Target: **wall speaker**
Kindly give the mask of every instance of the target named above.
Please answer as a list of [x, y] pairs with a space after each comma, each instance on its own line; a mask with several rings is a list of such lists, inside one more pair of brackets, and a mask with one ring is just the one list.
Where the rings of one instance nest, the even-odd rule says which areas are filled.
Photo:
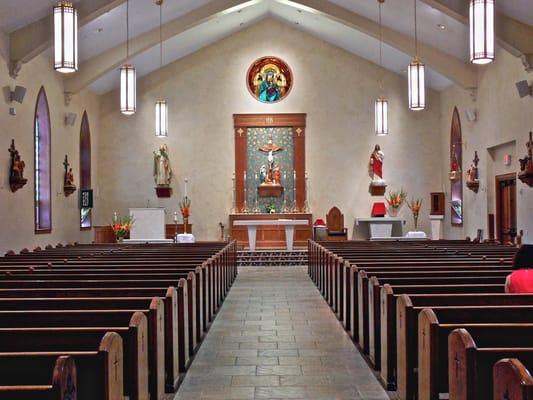
[[11, 92], [11, 101], [16, 101], [22, 104], [24, 98], [27, 90], [25, 87], [19, 86], [17, 85], [14, 90], [14, 91]]
[[69, 126], [67, 125], [73, 126], [75, 123], [77, 116], [77, 114], [75, 113], [69, 112], [65, 117], [65, 125]]
[[468, 122], [472, 122], [477, 120], [477, 111], [474, 109], [466, 109], [465, 111], [465, 115]]
[[517, 82], [516, 83], [516, 87], [520, 98], [522, 98], [526, 96], [530, 96], [531, 94], [531, 88], [526, 80], [521, 81]]

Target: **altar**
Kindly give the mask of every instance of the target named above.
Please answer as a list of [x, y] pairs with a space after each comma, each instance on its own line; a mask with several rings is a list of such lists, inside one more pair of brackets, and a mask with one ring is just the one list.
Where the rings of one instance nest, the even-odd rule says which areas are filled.
[[363, 237], [371, 240], [382, 239], [389, 239], [395, 237], [402, 237], [403, 233], [402, 226], [406, 223], [405, 219], [396, 217], [374, 217], [370, 218], [356, 218], [355, 221], [354, 233], [359, 233]]
[[[286, 248], [291, 249], [295, 246], [298, 247], [303, 247], [307, 246], [307, 240], [312, 238], [312, 215], [307, 213], [291, 213], [287, 214], [230, 214], [230, 236], [232, 240], [237, 240], [239, 245], [243, 245], [248, 247], [252, 250], [258, 247]], [[253, 237], [249, 239], [249, 229], [255, 229], [255, 243], [253, 243]]]

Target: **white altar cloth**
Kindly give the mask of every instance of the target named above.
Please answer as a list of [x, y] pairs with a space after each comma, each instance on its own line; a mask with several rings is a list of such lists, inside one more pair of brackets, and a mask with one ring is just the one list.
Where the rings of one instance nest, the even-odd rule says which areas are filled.
[[393, 237], [403, 236], [402, 233], [402, 225], [405, 225], [405, 219], [396, 217], [373, 217], [369, 218], [355, 218], [355, 225], [357, 226], [365, 224], [368, 224], [368, 238], [372, 240], [381, 239], [387, 239]]
[[193, 234], [189, 234], [186, 233], [182, 234], [177, 234], [176, 237], [176, 242], [179, 243], [193, 243], [195, 242], [195, 238]]
[[255, 251], [256, 245], [256, 238], [257, 226], [262, 225], [284, 225], [285, 229], [286, 239], [286, 246], [288, 250], [292, 250], [293, 248], [294, 227], [297, 225], [308, 225], [310, 221], [304, 220], [277, 219], [279, 220], [238, 220], [233, 222], [234, 225], [247, 226], [248, 231], [248, 235], [249, 245], [250, 251]]

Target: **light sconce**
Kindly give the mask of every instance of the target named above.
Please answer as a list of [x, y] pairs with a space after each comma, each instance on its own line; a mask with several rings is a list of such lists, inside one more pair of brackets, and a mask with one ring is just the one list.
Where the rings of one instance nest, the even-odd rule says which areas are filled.
[[416, 10], [417, 0], [414, 0], [414, 21], [415, 55], [415, 59], [409, 64], [408, 69], [409, 102], [409, 108], [414, 111], [425, 110], [425, 65], [419, 61], [418, 56], [417, 24], [417, 12]]
[[475, 64], [486, 64], [494, 61], [494, 45], [495, 41], [494, 34], [494, 0], [470, 0], [469, 18], [470, 26], [470, 61]]
[[59, 1], [58, 5], [53, 8], [54, 20], [54, 67], [58, 72], [65, 73], [71, 73], [77, 71], [78, 67], [78, 26], [77, 11], [73, 6], [71, 1]]

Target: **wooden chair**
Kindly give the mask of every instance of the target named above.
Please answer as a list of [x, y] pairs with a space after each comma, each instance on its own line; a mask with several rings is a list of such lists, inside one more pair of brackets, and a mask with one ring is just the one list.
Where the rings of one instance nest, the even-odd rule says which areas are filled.
[[344, 217], [340, 210], [335, 206], [329, 210], [326, 216], [327, 236], [327, 240], [330, 241], [347, 240], [347, 228], [344, 227]]

